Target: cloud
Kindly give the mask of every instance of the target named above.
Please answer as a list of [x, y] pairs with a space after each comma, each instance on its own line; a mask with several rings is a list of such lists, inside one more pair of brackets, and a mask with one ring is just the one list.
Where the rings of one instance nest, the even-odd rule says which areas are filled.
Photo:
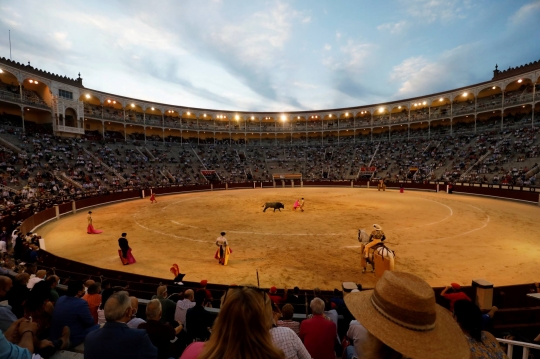
[[325, 44], [324, 46], [324, 50], [328, 51], [332, 49], [332, 46], [328, 44]]
[[67, 39], [67, 33], [63, 32], [55, 32], [52, 34], [50, 34], [51, 39], [49, 40], [53, 45], [54, 46], [61, 50], [68, 50], [72, 48], [72, 42]]
[[294, 84], [293, 85], [300, 88], [305, 89], [316, 89], [319, 87], [317, 86], [312, 84], [299, 82], [300, 81], [296, 81], [292, 83]]
[[431, 23], [437, 21], [448, 22], [455, 19], [465, 19], [471, 12], [472, 4], [472, 0], [401, 0], [402, 3], [405, 4], [407, 12], [413, 17], [420, 18], [422, 22]]
[[378, 31], [388, 31], [392, 34], [400, 33], [403, 32], [407, 25], [407, 21], [399, 21], [401, 22], [393, 23], [387, 23], [377, 26]]
[[337, 31], [336, 30], [336, 35], [335, 33], [336, 39], [339, 41], [340, 40], [342, 36], [341, 32]]
[[522, 6], [522, 7], [513, 14], [510, 18], [510, 22], [514, 24], [519, 24], [523, 22], [534, 15], [537, 20], [539, 15], [535, 14], [535, 13], [540, 11], [540, 0], [537, 0]]
[[467, 64], [473, 64], [475, 59], [475, 54], [481, 52], [481, 48], [477, 43], [459, 46], [444, 53], [435, 60], [430, 61], [423, 56], [413, 57], [406, 59], [399, 64], [394, 66], [389, 76], [389, 82], [399, 86], [394, 98], [402, 98], [427, 94], [463, 86], [470, 83], [471, 79], [475, 80], [479, 73], [473, 73], [474, 69], [467, 70]]

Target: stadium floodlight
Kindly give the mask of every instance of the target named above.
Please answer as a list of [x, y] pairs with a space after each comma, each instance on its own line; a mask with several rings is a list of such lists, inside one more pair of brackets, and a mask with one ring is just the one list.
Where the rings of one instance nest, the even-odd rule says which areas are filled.
[[203, 114], [203, 117], [206, 117], [206, 114]]
[[131, 106], [133, 109], [135, 106], [135, 104], [132, 103]]
[[492, 89], [495, 90], [496, 88], [496, 86], [493, 86]]
[[30, 79], [29, 82], [32, 83], [33, 83], [33, 80]]
[[426, 101], [425, 101], [421, 104], [426, 105]]
[[110, 98], [109, 100], [107, 100], [108, 103], [112, 103], [111, 102]]
[[348, 111], [345, 115], [347, 118], [349, 115]]
[[443, 100], [443, 98], [440, 98], [439, 101], [442, 102]]
[[151, 107], [151, 110], [154, 111], [156, 109], [153, 107]]
[[0, 73], [3, 73], [3, 71], [4, 70], [0, 69]]
[[329, 116], [331, 119], [332, 115], [332, 114], [330, 114]]
[[282, 114], [281, 119], [284, 123], [285, 122], [287, 118], [284, 114], [283, 116]]
[[89, 94], [86, 94], [85, 96], [88, 100], [91, 96]]
[[463, 97], [465, 97], [469, 94], [466, 92], [465, 92], [463, 93]]
[[398, 109], [401, 109], [402, 106], [398, 106]]
[[380, 108], [379, 111], [381, 113], [385, 110], [382, 108]]
[[235, 118], [237, 121], [240, 119], [239, 115], [236, 115]]
[[188, 110], [187, 115], [189, 116], [191, 114]]
[[520, 79], [516, 82], [521, 83], [522, 83], [522, 81], [524, 80]]
[[251, 120], [254, 120], [255, 119], [254, 116], [251, 116]]

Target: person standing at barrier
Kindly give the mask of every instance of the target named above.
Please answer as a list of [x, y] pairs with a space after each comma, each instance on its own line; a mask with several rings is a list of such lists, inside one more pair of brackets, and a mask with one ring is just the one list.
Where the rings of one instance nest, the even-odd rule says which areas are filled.
[[98, 230], [94, 229], [93, 225], [92, 212], [90, 211], [89, 210], [87, 219], [88, 221], [87, 233], [90, 234], [99, 234], [103, 232], [102, 230]]

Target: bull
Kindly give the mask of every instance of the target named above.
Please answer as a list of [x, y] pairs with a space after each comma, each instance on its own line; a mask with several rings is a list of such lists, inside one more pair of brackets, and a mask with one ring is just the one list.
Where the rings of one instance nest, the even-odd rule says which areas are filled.
[[261, 207], [264, 207], [263, 213], [264, 212], [269, 208], [273, 208], [275, 213], [276, 208], [277, 209], [281, 212], [280, 208], [281, 209], [284, 208], [284, 204], [280, 202], [267, 202]]

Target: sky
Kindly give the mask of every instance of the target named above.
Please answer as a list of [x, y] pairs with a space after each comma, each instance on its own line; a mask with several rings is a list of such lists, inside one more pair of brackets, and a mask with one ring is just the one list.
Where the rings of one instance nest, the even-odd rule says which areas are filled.
[[146, 0], [70, 1], [0, 0], [0, 57], [9, 57], [8, 30], [11, 30], [12, 59], [48, 71], [73, 78], [80, 72], [85, 87], [129, 97], [187, 107], [239, 111], [275, 111], [316, 110], [367, 105], [425, 95], [491, 80], [496, 62], [502, 70], [540, 59], [540, 0], [302, 0], [290, 1], [190, 0], [150, 1]]

